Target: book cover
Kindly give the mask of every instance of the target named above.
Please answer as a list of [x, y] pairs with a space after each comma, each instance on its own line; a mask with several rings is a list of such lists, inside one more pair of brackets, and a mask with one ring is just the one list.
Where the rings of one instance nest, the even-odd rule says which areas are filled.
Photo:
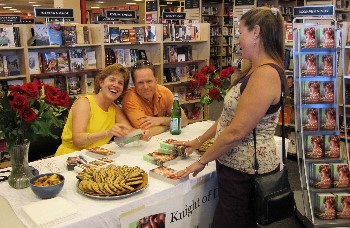
[[188, 180], [188, 176], [180, 179], [176, 174], [177, 172], [179, 172], [174, 169], [168, 167], [162, 166], [149, 170], [149, 176], [160, 180], [166, 182], [170, 184], [176, 185], [184, 181]]
[[49, 39], [50, 45], [62, 45], [62, 32], [60, 24], [49, 24], [48, 27]]
[[171, 24], [163, 24], [163, 41], [170, 41], [171, 39], [170, 34], [170, 30]]
[[316, 48], [317, 46], [316, 29], [315, 27], [305, 27], [305, 28], [301, 30], [303, 30], [303, 34], [300, 35], [302, 36], [300, 40], [301, 48]]
[[147, 55], [145, 50], [138, 50], [138, 60], [147, 60]]
[[348, 164], [344, 163], [332, 163], [331, 166], [332, 175], [331, 175], [333, 182], [333, 187], [336, 188], [348, 188], [350, 183], [349, 176], [349, 168]]
[[135, 28], [131, 28], [133, 29], [129, 29], [129, 42], [136, 42], [137, 40], [136, 36], [136, 32]]
[[48, 73], [54, 72], [58, 72], [58, 56], [57, 52], [53, 51], [49, 52], [45, 52], [44, 55], [44, 60], [45, 72], [50, 72]]
[[66, 52], [61, 52], [63, 53], [58, 53], [57, 59], [58, 65], [58, 71], [61, 72], [69, 72], [70, 70], [69, 66], [69, 62], [68, 53]]
[[319, 159], [324, 157], [323, 155], [324, 149], [323, 151], [324, 145], [324, 137], [321, 135], [307, 135], [306, 137], [305, 150], [306, 154], [305, 155], [306, 158]]
[[131, 132], [124, 137], [120, 138], [121, 137], [114, 137], [114, 142], [120, 147], [122, 147], [127, 144], [140, 140], [143, 136], [144, 134], [142, 130], [140, 129], [138, 129]]
[[71, 71], [83, 70], [86, 69], [86, 63], [87, 59], [86, 54], [86, 50], [84, 49], [69, 49], [69, 53], [70, 67]]
[[340, 156], [340, 136], [338, 135], [325, 135], [325, 157], [328, 158], [339, 158]]
[[[5, 75], [4, 64], [3, 57], [4, 56], [0, 55], [0, 77], [6, 76]], [[2, 85], [0, 85], [0, 92], [2, 89]]]
[[70, 25], [71, 26], [66, 25], [68, 26], [62, 26], [62, 44], [65, 46], [71, 46], [77, 44], [77, 37], [76, 26]]
[[84, 25], [80, 24], [77, 24], [76, 27], [77, 40], [77, 44], [85, 44], [84, 33]]
[[167, 50], [168, 56], [167, 55], [168, 62], [176, 62], [178, 61], [177, 52], [177, 46], [173, 45], [169, 45], [171, 46], [167, 46], [168, 52]]
[[187, 47], [185, 46], [180, 46], [178, 47], [177, 48], [177, 60], [178, 62], [187, 61], [186, 55], [187, 53]]
[[110, 27], [109, 30], [110, 43], [120, 43], [120, 32], [119, 27]]
[[317, 131], [319, 127], [319, 114], [318, 116], [319, 110], [316, 108], [306, 108], [302, 110], [302, 119], [303, 127], [305, 131]]
[[40, 64], [39, 65], [40, 59], [40, 54], [37, 52], [28, 52], [28, 56], [29, 66], [30, 74], [39, 74], [41, 73]]
[[173, 164], [178, 160], [181, 158], [173, 155], [158, 153], [160, 152], [151, 152], [153, 153], [144, 154], [142, 159], [153, 164], [155, 164], [161, 166], [167, 166]]
[[86, 52], [87, 58], [87, 69], [96, 69], [97, 67], [96, 59], [96, 55], [95, 51], [91, 50], [93, 51], [88, 51]]
[[335, 196], [331, 193], [316, 193], [315, 202], [316, 207], [315, 208], [315, 216], [319, 218], [319, 219], [328, 220], [332, 220], [336, 218], [336, 206], [335, 204], [336, 200]]
[[48, 45], [50, 44], [49, 37], [48, 28], [47, 24], [34, 24], [34, 28], [35, 44], [37, 46], [43, 46]]
[[136, 41], [139, 42], [144, 42], [145, 40], [145, 31], [144, 27], [134, 27], [136, 34]]
[[323, 81], [325, 82], [321, 82], [321, 101], [322, 103], [333, 104], [334, 102], [334, 82], [332, 81]]
[[0, 28], [0, 46], [4, 46], [15, 47], [16, 45], [14, 35], [14, 28], [12, 27], [3, 27], [5, 28]]
[[90, 30], [88, 26], [83, 26], [84, 42], [86, 44], [88, 44], [92, 43], [92, 38]]
[[[189, 41], [192, 40], [192, 32], [193, 34], [192, 25], [190, 24], [186, 24], [188, 25], [183, 25], [182, 28], [182, 34], [183, 40]], [[223, 27], [226, 28], [228, 27]]]
[[124, 56], [125, 66], [127, 67], [131, 67], [132, 65], [131, 50], [129, 49], [124, 49]]
[[329, 54], [324, 54], [326, 55], [318, 55], [318, 65], [319, 75], [326, 76], [334, 76], [333, 63], [333, 55]]
[[[20, 63], [19, 56], [17, 55], [8, 55], [10, 56], [6, 56], [7, 66], [8, 76], [13, 76], [20, 75]], [[5, 66], [4, 67], [5, 69]]]
[[183, 40], [182, 33], [183, 35], [182, 26], [180, 25], [175, 25], [174, 30], [175, 28], [175, 41], [181, 41]]
[[329, 164], [322, 163], [318, 163], [316, 164], [312, 164], [313, 167], [312, 170], [314, 178], [314, 187], [320, 189], [325, 189], [330, 188], [332, 184], [331, 175], [331, 165]]
[[336, 193], [332, 193], [335, 195], [336, 199], [336, 210], [337, 212], [336, 217], [339, 219], [350, 219], [350, 193], [342, 192], [338, 192]]
[[91, 77], [87, 77], [86, 81], [87, 83], [87, 88], [86, 93], [90, 94], [94, 94], [94, 79], [96, 78]]
[[129, 42], [129, 29], [120, 29], [120, 37], [121, 35], [120, 39], [120, 42]]
[[318, 47], [321, 48], [334, 48], [334, 43], [335, 45], [334, 38], [334, 28], [332, 27], [321, 27], [317, 29], [317, 34], [319, 38]]
[[81, 94], [82, 90], [81, 92], [81, 86], [80, 77], [78, 76], [71, 76], [67, 77], [68, 94], [72, 95]]
[[149, 42], [155, 42], [156, 40], [156, 26], [152, 25], [149, 25], [145, 27], [146, 41]]
[[311, 104], [320, 103], [321, 99], [320, 90], [320, 83], [322, 82], [316, 81], [303, 81], [302, 84], [302, 103], [309, 104]]
[[104, 43], [109, 43], [110, 41], [109, 27], [110, 26], [105, 24], [104, 27]]
[[46, 85], [54, 86], [55, 85], [54, 78], [42, 78], [41, 81], [43, 84], [48, 84]]
[[116, 63], [118, 63], [124, 66], [125, 65], [124, 50], [125, 49], [113, 49], [114, 55], [115, 53]]
[[293, 27], [292, 23], [285, 23], [285, 28], [286, 34], [285, 41], [288, 42], [293, 42]]
[[322, 108], [320, 109], [321, 117], [321, 130], [328, 130], [332, 131], [336, 130], [336, 114], [337, 116], [336, 108]]
[[302, 76], [316, 76], [317, 74], [317, 59], [318, 59], [316, 54], [307, 54], [301, 56], [301, 66]]
[[66, 77], [62, 75], [55, 75], [54, 80], [54, 84], [57, 89], [63, 89], [65, 91], [67, 90], [66, 85]]

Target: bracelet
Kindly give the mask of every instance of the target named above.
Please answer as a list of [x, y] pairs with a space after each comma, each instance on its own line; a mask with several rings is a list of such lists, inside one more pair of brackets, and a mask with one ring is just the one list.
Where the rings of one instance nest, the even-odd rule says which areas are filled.
[[197, 161], [199, 163], [204, 166], [207, 166], [208, 164], [209, 163], [204, 163], [200, 161], [201, 159], [201, 157], [199, 157]]
[[199, 137], [196, 138], [199, 143], [201, 144], [201, 139], [200, 141]]

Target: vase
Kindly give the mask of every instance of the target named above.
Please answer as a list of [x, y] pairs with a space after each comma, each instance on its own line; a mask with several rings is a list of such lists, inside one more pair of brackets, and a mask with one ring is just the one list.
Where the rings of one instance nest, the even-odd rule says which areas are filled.
[[30, 143], [27, 139], [23, 144], [13, 146], [10, 150], [10, 157], [12, 169], [9, 177], [8, 182], [10, 186], [16, 189], [21, 189], [29, 187], [29, 182], [33, 175], [29, 168], [28, 161], [28, 155]]

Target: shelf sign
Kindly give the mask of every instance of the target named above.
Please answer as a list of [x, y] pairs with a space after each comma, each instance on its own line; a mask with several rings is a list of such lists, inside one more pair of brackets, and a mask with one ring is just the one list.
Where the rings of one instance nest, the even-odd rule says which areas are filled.
[[159, 4], [161, 6], [179, 6], [182, 4], [178, 1], [160, 1]]
[[62, 21], [67, 22], [74, 22], [74, 18], [47, 18], [47, 20], [45, 21], [50, 22], [64, 22]]
[[173, 20], [182, 20], [186, 19], [186, 13], [180, 12], [163, 12], [163, 16], [162, 19]]
[[199, 8], [199, 0], [185, 0], [185, 9], [195, 9]]
[[16, 23], [21, 22], [21, 18], [20, 16], [16, 16], [6, 15], [4, 16], [0, 16], [0, 23]]
[[158, 8], [157, 1], [146, 1], [146, 12], [153, 12], [158, 10]]
[[254, 5], [254, 0], [236, 0], [235, 2], [235, 6], [252, 5]]
[[21, 24], [34, 24], [34, 19], [22, 19], [20, 23]]
[[119, 19], [115, 18], [109, 18], [102, 16], [97, 16], [97, 21], [100, 22], [104, 22], [108, 21], [111, 22], [115, 21], [119, 21]]
[[107, 10], [106, 13], [106, 17], [109, 18], [127, 19], [136, 19], [136, 11], [126, 10], [117, 10], [119, 11], [113, 10]]
[[313, 6], [295, 7], [293, 9], [293, 13], [294, 17], [311, 16], [334, 16], [334, 5], [321, 5], [319, 6]]
[[39, 8], [35, 7], [34, 9], [34, 13], [35, 17], [54, 18], [70, 18], [74, 17], [73, 14], [73, 9], [67, 8], [68, 9], [60, 8]]

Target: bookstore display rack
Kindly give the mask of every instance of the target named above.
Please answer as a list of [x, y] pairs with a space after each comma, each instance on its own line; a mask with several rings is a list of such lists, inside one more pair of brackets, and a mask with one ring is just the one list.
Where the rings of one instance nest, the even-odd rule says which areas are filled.
[[232, 44], [233, 38], [233, 1], [216, 0], [210, 1], [211, 0], [202, 1], [202, 22], [210, 23], [210, 64], [215, 65], [217, 69], [222, 69], [226, 67], [231, 66], [232, 62], [232, 52], [233, 48]]
[[[158, 82], [166, 86], [173, 92], [178, 92], [181, 97], [180, 103], [189, 116], [190, 122], [196, 122], [207, 118], [207, 107], [204, 108], [200, 101], [201, 91], [189, 91], [188, 83], [202, 66], [209, 64], [209, 24], [205, 23], [179, 25], [175, 28], [183, 30], [182, 37], [175, 39], [175, 35], [163, 40], [166, 35], [163, 24], [144, 25], [140, 24], [91, 24], [81, 25], [65, 24], [60, 26], [52, 24], [35, 25], [1, 26], [0, 32], [8, 28], [12, 35], [7, 34], [11, 41], [4, 41], [4, 45], [1, 44], [2, 40], [0, 37], [0, 81], [3, 86], [21, 84], [36, 78], [48, 84], [63, 88], [73, 97], [86, 94], [92, 94], [94, 87], [94, 78], [104, 67], [117, 62], [127, 67], [131, 67], [136, 61], [142, 59], [150, 61], [155, 65]], [[173, 50], [177, 58], [173, 59], [171, 54]], [[175, 27], [166, 32], [174, 33]]]
[[343, 80], [337, 69], [337, 63], [339, 47], [337, 45], [338, 38], [336, 21], [331, 17], [298, 17], [293, 21], [294, 57], [295, 115], [295, 128], [296, 132], [298, 157], [304, 212], [302, 221], [309, 227], [345, 227], [350, 225], [350, 215], [347, 204], [350, 199], [348, 151], [346, 147], [340, 147], [340, 124], [343, 120], [339, 119], [341, 94], [336, 93]]

